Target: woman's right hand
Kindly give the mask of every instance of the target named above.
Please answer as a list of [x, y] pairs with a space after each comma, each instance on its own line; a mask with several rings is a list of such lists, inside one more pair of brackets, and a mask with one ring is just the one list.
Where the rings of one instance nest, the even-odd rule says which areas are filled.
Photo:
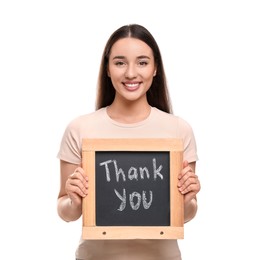
[[88, 180], [88, 176], [86, 176], [84, 171], [83, 168], [79, 167], [77, 167], [73, 173], [69, 175], [65, 185], [65, 190], [72, 203], [73, 204], [77, 205], [77, 206], [82, 204], [82, 198], [86, 197], [86, 196], [88, 193], [88, 187], [89, 189]]

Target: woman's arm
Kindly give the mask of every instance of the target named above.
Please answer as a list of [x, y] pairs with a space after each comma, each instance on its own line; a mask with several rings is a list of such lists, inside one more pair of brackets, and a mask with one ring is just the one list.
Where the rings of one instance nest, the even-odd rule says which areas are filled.
[[199, 192], [201, 188], [199, 180], [197, 175], [195, 174], [196, 162], [189, 163], [186, 161], [184, 161], [183, 166], [182, 172], [179, 174], [178, 179], [179, 177], [178, 187], [179, 191], [184, 195], [184, 222], [187, 222], [191, 220], [196, 215], [197, 209], [197, 200], [196, 196], [198, 192]]
[[61, 160], [60, 163], [60, 189], [58, 197], [57, 208], [58, 213], [61, 218], [67, 222], [72, 221], [79, 219], [82, 213], [82, 198], [86, 196], [88, 192], [88, 179], [83, 170], [79, 165], [69, 163]]

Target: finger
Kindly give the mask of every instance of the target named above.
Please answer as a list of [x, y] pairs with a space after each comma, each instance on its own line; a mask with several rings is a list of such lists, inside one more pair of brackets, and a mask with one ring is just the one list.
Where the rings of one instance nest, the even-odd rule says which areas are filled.
[[69, 189], [72, 192], [70, 193], [75, 193], [82, 197], [84, 197], [88, 194], [88, 190], [85, 186], [77, 184], [78, 185], [70, 184]]
[[68, 180], [67, 181], [67, 188], [66, 186], [67, 193], [69, 193], [73, 192], [78, 194], [83, 197], [85, 197], [88, 193], [88, 189], [89, 187], [88, 182], [85, 177], [81, 177], [81, 174], [77, 172], [74, 172], [74, 173], [70, 175]]
[[200, 191], [200, 183], [196, 177], [194, 180], [194, 181], [189, 183], [189, 184], [187, 183], [181, 187], [180, 186], [179, 190], [182, 194], [186, 194], [192, 192], [196, 194]]
[[71, 194], [76, 194], [80, 196], [81, 197], [85, 197], [88, 193], [88, 189], [77, 180], [73, 180], [69, 182], [66, 187], [66, 191], [70, 198], [73, 195]]
[[178, 174], [178, 179], [180, 179], [188, 172], [193, 172], [192, 166], [191, 168], [188, 162], [189, 161], [184, 161], [183, 164], [183, 168], [179, 175]]
[[189, 173], [185, 175], [181, 182], [180, 188], [186, 189], [185, 188], [188, 186], [192, 184], [196, 184], [198, 183], [198, 179], [197, 175], [196, 175], [193, 173]]
[[82, 167], [77, 167], [75, 170], [75, 172], [81, 172], [79, 173], [84, 174], [84, 171]]
[[88, 183], [88, 176], [86, 176], [83, 169], [79, 167], [69, 176], [72, 179], [78, 179], [85, 184], [87, 181]]
[[182, 176], [183, 177], [179, 178], [178, 185], [178, 187], [181, 187], [185, 183], [187, 182], [189, 178], [195, 178], [196, 176], [194, 172], [192, 170], [192, 169], [188, 171], [183, 174], [182, 172]]
[[183, 169], [187, 167], [189, 164], [187, 160], [186, 159], [183, 163]]

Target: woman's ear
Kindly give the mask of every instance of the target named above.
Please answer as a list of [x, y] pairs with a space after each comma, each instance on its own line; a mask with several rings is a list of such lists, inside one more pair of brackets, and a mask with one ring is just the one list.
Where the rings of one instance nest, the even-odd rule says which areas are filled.
[[155, 68], [153, 75], [154, 76], [156, 76], [157, 70]]

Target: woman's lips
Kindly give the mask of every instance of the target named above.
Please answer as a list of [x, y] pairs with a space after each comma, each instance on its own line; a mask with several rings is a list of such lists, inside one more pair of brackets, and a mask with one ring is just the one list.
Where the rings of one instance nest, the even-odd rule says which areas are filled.
[[124, 83], [125, 88], [130, 91], [134, 91], [138, 89], [140, 85], [140, 83], [136, 82], [138, 83]]

